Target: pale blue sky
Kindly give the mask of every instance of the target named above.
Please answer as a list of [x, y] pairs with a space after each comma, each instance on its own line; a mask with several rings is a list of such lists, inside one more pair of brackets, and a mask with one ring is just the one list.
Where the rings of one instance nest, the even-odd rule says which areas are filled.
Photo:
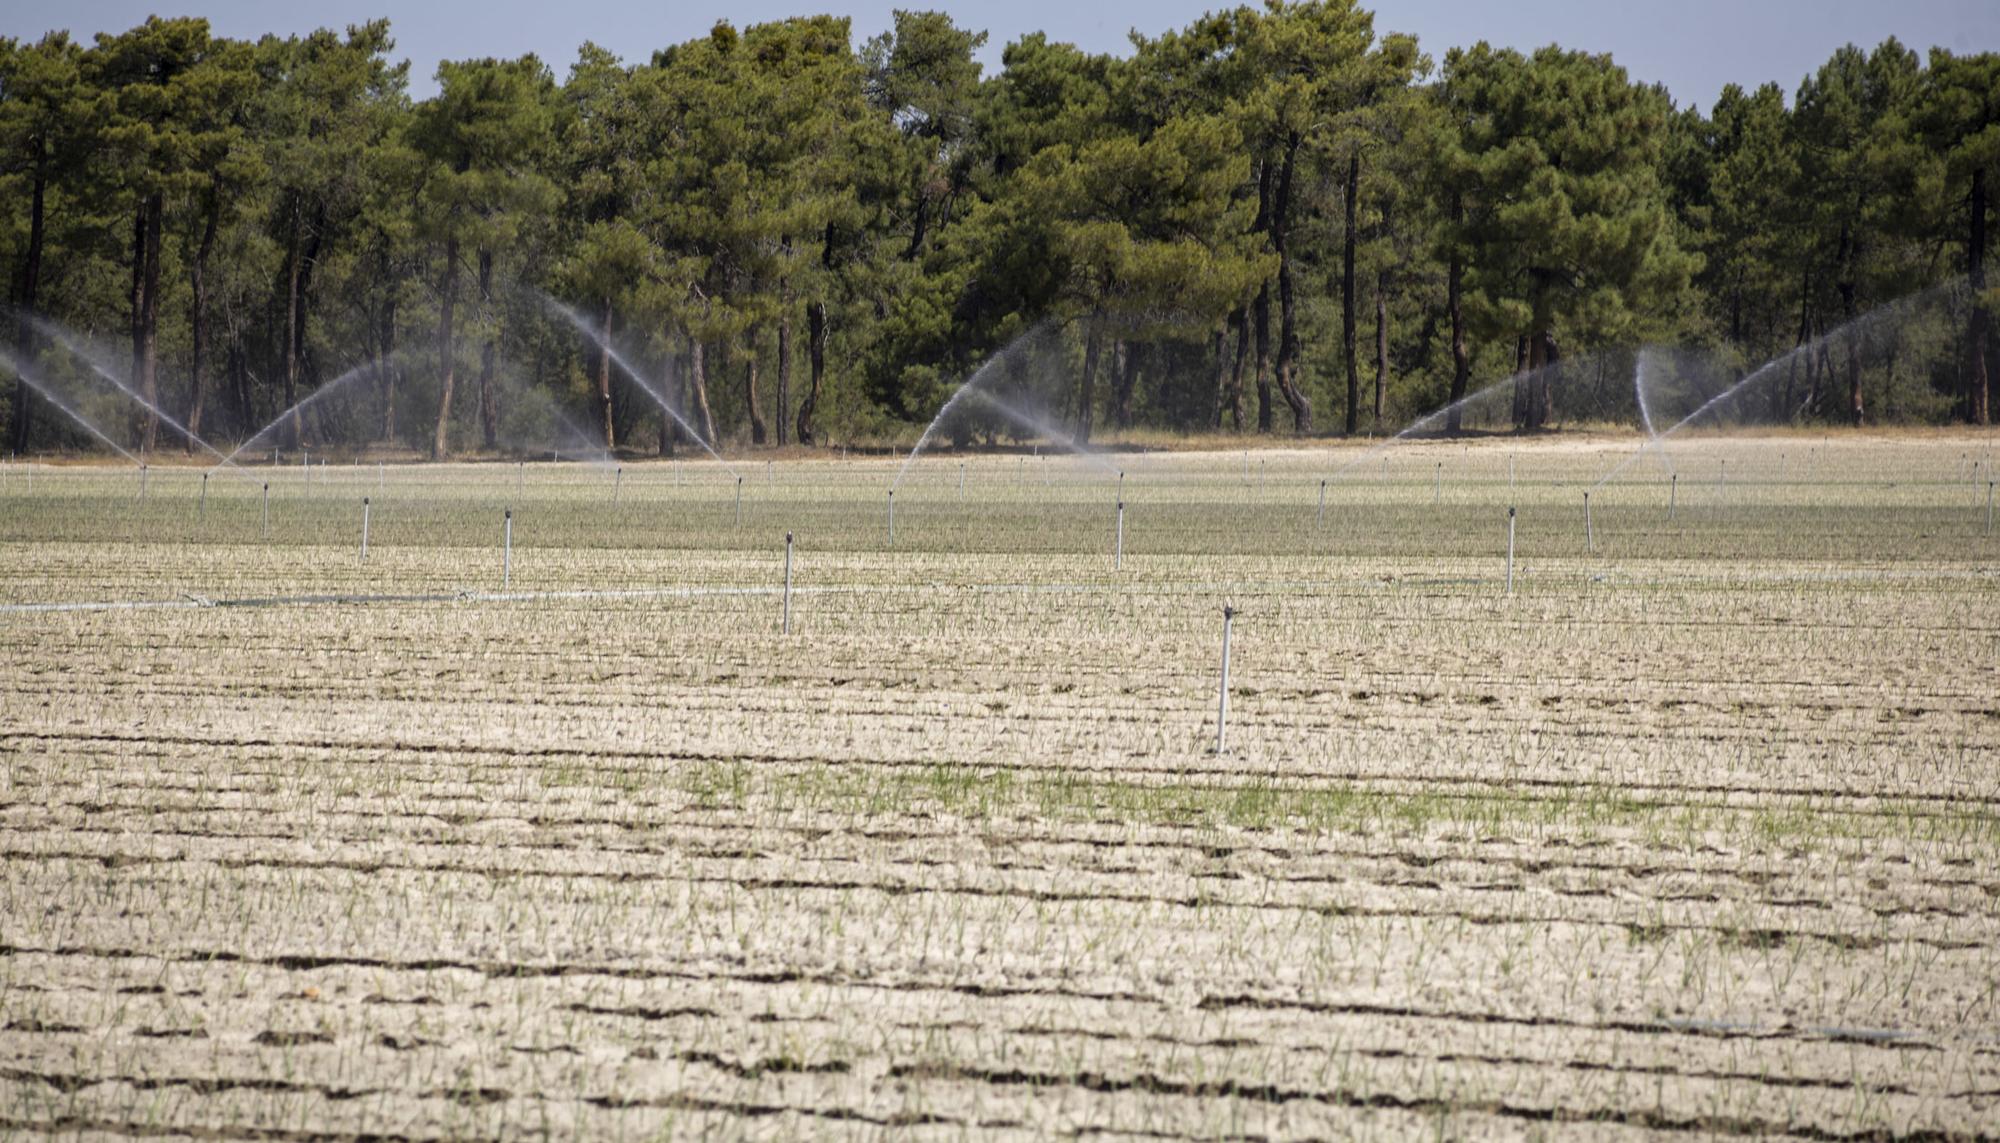
[[[1481, 39], [1526, 49], [1548, 43], [1611, 53], [1639, 80], [1665, 82], [1681, 103], [1709, 104], [1724, 83], [1778, 81], [1790, 94], [1802, 77], [1846, 41], [1872, 46], [1890, 34], [1921, 50], [1935, 44], [1961, 51], [2000, 50], [2000, 3], [1990, 0], [1583, 0], [1379, 0], [1377, 29], [1414, 32], [1432, 54]], [[529, 3], [512, 0], [71, 0], [44, 2], [0, 2], [0, 34], [32, 38], [61, 25], [82, 37], [132, 26], [150, 13], [207, 15], [218, 33], [235, 36], [295, 32], [387, 15], [396, 31], [398, 54], [412, 60], [413, 87], [420, 95], [434, 89], [430, 76], [438, 59], [537, 52], [562, 76], [581, 42], [594, 39], [629, 60], [647, 59], [655, 48], [694, 37], [724, 17], [741, 26], [794, 14], [830, 11], [852, 17], [858, 38], [886, 29], [896, 4], [833, 0], [739, 0], [729, 3], [676, 0], [577, 0]], [[1219, 5], [1209, 0], [903, 0], [902, 7], [945, 9], [961, 24], [991, 33], [983, 61], [997, 69], [1002, 45], [1038, 29], [1092, 51], [1125, 52], [1129, 28], [1156, 35]]]

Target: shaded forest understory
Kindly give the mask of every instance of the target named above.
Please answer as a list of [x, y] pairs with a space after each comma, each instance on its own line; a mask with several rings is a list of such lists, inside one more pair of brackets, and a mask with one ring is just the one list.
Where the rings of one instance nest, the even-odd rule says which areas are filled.
[[[253, 42], [215, 37], [203, 19], [158, 19], [85, 45], [58, 30], [33, 43], [0, 40], [0, 261], [11, 300], [0, 328], [1, 423], [13, 451], [103, 448], [77, 418], [134, 452], [189, 447], [173, 421], [216, 443], [412, 450], [434, 456], [546, 447], [663, 452], [695, 435], [733, 447], [910, 440], [962, 382], [992, 370], [953, 437], [1390, 432], [1498, 380], [1524, 377], [1482, 425], [1522, 430], [1659, 415], [1634, 398], [1654, 345], [1667, 388], [1705, 398], [1776, 358], [1785, 364], [1734, 416], [1776, 423], [1989, 423], [1995, 359], [1987, 229], [2000, 165], [2000, 55], [1844, 47], [1792, 91], [1727, 87], [1706, 114], [1630, 77], [1607, 55], [1550, 46], [1527, 54], [1482, 44], [1435, 53], [1351, 2], [1270, 2], [1135, 40], [1129, 58], [1088, 54], [1035, 33], [1006, 46], [997, 75], [974, 61], [986, 37], [938, 13], [898, 12], [891, 31], [856, 45], [845, 19], [814, 17], [732, 28], [627, 62], [587, 44], [562, 76], [539, 58], [445, 62], [434, 97], [414, 100], [387, 21]], [[122, 384], [171, 418], [142, 415]]]

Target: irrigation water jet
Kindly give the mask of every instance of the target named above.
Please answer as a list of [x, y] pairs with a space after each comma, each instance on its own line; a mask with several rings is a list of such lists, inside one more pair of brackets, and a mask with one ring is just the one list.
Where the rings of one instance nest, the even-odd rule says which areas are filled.
[[[1122, 474], [1118, 468], [1103, 458], [1101, 454], [1076, 441], [1046, 419], [1022, 409], [989, 392], [979, 390], [972, 393], [973, 397], [1021, 427], [1042, 435], [1061, 445], [1086, 463], [1107, 474]], [[907, 469], [916, 454], [914, 449], [902, 468]], [[899, 470], [897, 482], [901, 479], [903, 470]]]
[[961, 400], [978, 392], [980, 384], [991, 374], [999, 363], [1008, 358], [1019, 347], [1026, 345], [1046, 328], [1047, 321], [1035, 325], [985, 360], [947, 399], [920, 435], [916, 443], [897, 471], [891, 485], [892, 490], [898, 487], [910, 467]]
[[38, 393], [54, 407], [124, 459], [135, 466], [141, 463], [138, 457], [120, 445], [56, 393], [37, 381], [10, 355], [0, 351], [0, 365], [6, 366], [24, 385]]
[[[222, 456], [218, 450], [190, 430], [177, 419], [147, 399], [122, 380], [66, 330], [51, 321], [33, 314], [27, 314], [27, 320], [40, 333], [60, 345], [71, 355], [86, 365], [96, 374], [192, 444], [213, 455]], [[255, 479], [243, 473], [245, 479]]]
[[1861, 337], [1875, 324], [1889, 319], [1958, 284], [1955, 279], [1880, 306], [1767, 361], [1705, 401], [1695, 409], [1612, 467], [1590, 487], [1596, 488], [1617, 476], [1633, 463], [1650, 447], [1665, 448], [1665, 442], [1691, 424], [1710, 414], [1754, 384], [1777, 375], [1780, 368], [1802, 359], [1810, 362], [1814, 354], [1823, 352], [1846, 337]]
[[[1397, 432], [1331, 469], [1326, 475], [1333, 480], [1380, 455], [1387, 478], [1387, 451], [1418, 435], [1452, 427], [1454, 421], [1460, 422], [1459, 431], [1463, 431], [1462, 421], [1465, 411], [1504, 392], [1511, 394], [1523, 386], [1553, 384], [1563, 376], [1565, 369], [1577, 370], [1579, 375], [1588, 371], [1582, 367], [1589, 357], [1578, 361], [1550, 363], [1535, 370], [1513, 374], [1492, 382], [1457, 400], [1421, 416]], [[1514, 455], [1509, 453], [1509, 486], [1515, 486]], [[1246, 451], [1245, 476], [1247, 483], [1248, 473]]]
[[[369, 360], [348, 369], [329, 382], [323, 384], [282, 412], [252, 435], [241, 442], [213, 468], [232, 464], [236, 456], [265, 438], [289, 419], [297, 418], [303, 425], [303, 414], [306, 408], [345, 388], [361, 377], [371, 375], [380, 367], [378, 362]], [[309, 451], [302, 448], [302, 457]]]
[[593, 344], [670, 417], [726, 471], [740, 480], [740, 475], [720, 454], [645, 377], [618, 352], [616, 348], [594, 330], [583, 316], [546, 293], [535, 291], [543, 303], [561, 316]]

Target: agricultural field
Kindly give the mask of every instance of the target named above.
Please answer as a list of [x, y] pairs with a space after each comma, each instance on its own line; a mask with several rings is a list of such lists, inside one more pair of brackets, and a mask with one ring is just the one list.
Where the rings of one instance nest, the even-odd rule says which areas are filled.
[[[1642, 438], [1614, 435], [1141, 454], [924, 456], [887, 498], [902, 457], [450, 465], [297, 464], [221, 470], [129, 467], [12, 464], [0, 490], [0, 1135], [290, 1140], [861, 1136], [1189, 1138], [1791, 1136], [1822, 1141], [2000, 1138], [2000, 542], [1990, 519], [1991, 435], [1680, 437], [1597, 484]], [[1216, 752], [1224, 606], [1232, 608], [1226, 750]]]

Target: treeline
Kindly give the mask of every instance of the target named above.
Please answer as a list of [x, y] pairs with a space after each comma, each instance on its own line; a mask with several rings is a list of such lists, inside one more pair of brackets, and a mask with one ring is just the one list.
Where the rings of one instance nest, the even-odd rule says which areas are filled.
[[[1009, 380], [1016, 397], [1082, 440], [1103, 431], [1379, 432], [1464, 395], [1470, 386], [1609, 346], [1698, 345], [1750, 364], [1822, 338], [1883, 303], [1950, 281], [1949, 309], [1868, 370], [1858, 352], [1802, 354], [1804, 377], [1774, 414], [1789, 419], [1989, 421], [1993, 363], [1985, 230], [2000, 164], [2000, 56], [1844, 47], [1793, 92], [1727, 88], [1706, 117], [1629, 78], [1608, 56], [1550, 46], [1527, 55], [1482, 44], [1432, 57], [1349, 0], [1271, 1], [1135, 41], [1130, 59], [1088, 54], [1035, 33], [1006, 46], [998, 75], [974, 62], [985, 37], [937, 13], [897, 12], [892, 31], [855, 47], [847, 21], [823, 16], [713, 32], [631, 64], [587, 44], [560, 78], [537, 57], [443, 63], [434, 98], [413, 100], [386, 22], [253, 42], [217, 38], [202, 19], [157, 19], [86, 46], [57, 31], [35, 43], [0, 41], [0, 259], [10, 279], [9, 359], [52, 391], [110, 345], [132, 387], [201, 435], [240, 441], [322, 386], [341, 386], [278, 426], [273, 443], [387, 444], [431, 453], [508, 448], [563, 424], [607, 447], [668, 451], [680, 435], [663, 402], [709, 440], [811, 445], [903, 435], [990, 356], [1034, 330], [1053, 331], [1062, 350]], [[5, 406], [16, 450], [79, 439], [24, 379]], [[1560, 415], [1546, 381], [1514, 400], [1515, 427], [1534, 430]], [[142, 447], [183, 446], [150, 416], [119, 425]]]

